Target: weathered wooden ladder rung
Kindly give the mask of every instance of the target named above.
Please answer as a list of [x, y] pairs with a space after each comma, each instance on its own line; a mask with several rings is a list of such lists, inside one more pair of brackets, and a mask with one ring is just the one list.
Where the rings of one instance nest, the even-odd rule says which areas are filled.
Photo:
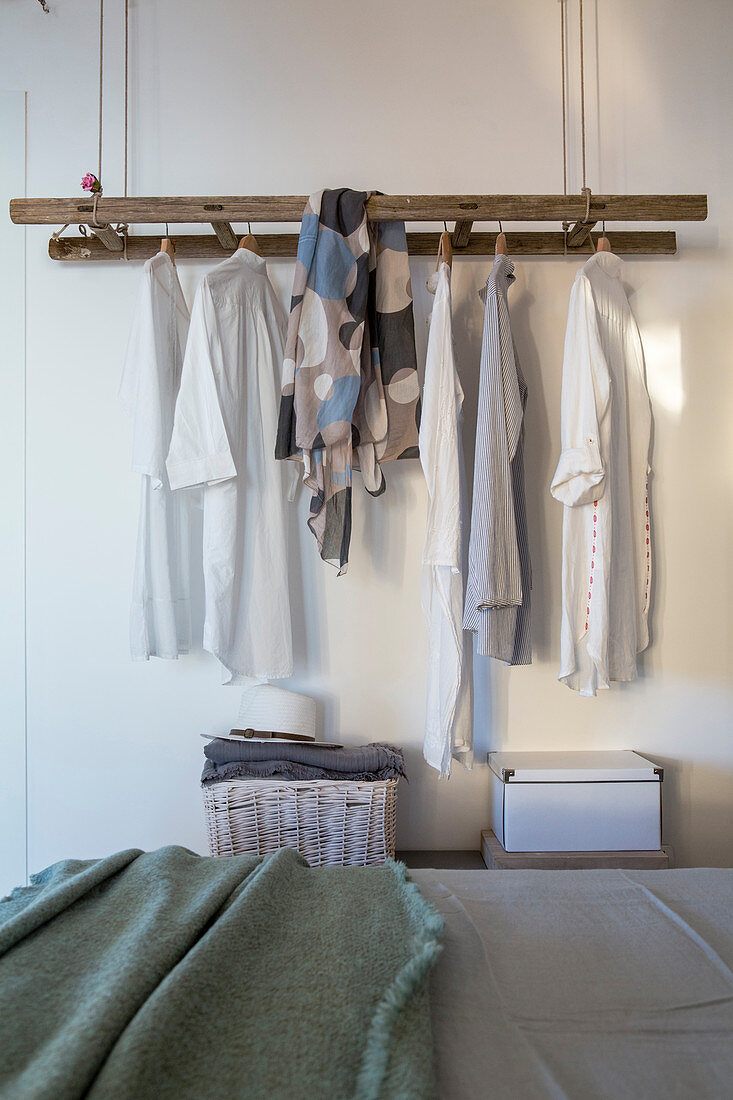
[[[511, 256], [587, 256], [595, 249], [596, 233], [577, 247], [565, 246], [563, 232], [507, 232], [507, 250]], [[673, 255], [676, 250], [676, 235], [672, 230], [640, 232], [606, 232], [613, 251], [623, 255]], [[49, 254], [52, 259], [63, 261], [110, 261], [124, 258], [122, 252], [112, 253], [100, 242], [88, 236], [63, 236], [49, 240]], [[236, 249], [236, 239], [231, 247], [223, 247], [219, 238], [213, 235], [173, 235], [176, 259], [222, 259]], [[298, 238], [296, 234], [258, 234], [257, 241], [263, 255], [269, 258], [292, 258], [297, 254]], [[127, 260], [144, 260], [156, 254], [160, 248], [160, 236], [127, 235]], [[472, 233], [467, 245], [454, 249], [454, 257], [493, 255], [497, 233]], [[407, 233], [408, 252], [413, 256], [436, 256], [438, 247], [439, 233]]]
[[[366, 204], [367, 217], [372, 221], [455, 222], [452, 238], [456, 255], [483, 255], [492, 252], [497, 234], [472, 232], [477, 222], [541, 222], [574, 223], [568, 233], [548, 232], [507, 233], [507, 248], [516, 255], [561, 255], [590, 249], [593, 239], [591, 228], [599, 222], [676, 221], [704, 220], [707, 216], [706, 195], [592, 195], [589, 202], [586, 195], [371, 195]], [[210, 224], [216, 236], [175, 236], [178, 257], [214, 258], [235, 249], [237, 237], [233, 224], [300, 222], [307, 196], [161, 197], [109, 197], [100, 195], [95, 205], [87, 198], [20, 198], [10, 202], [10, 218], [17, 224], [88, 224], [98, 239], [53, 238], [48, 253], [60, 260], [109, 259], [124, 253], [131, 260], [149, 255], [156, 238], [128, 234], [126, 251], [122, 237], [111, 228], [112, 221], [129, 226]], [[675, 232], [627, 232], [607, 233], [614, 250], [634, 254], [673, 254], [676, 249]], [[298, 238], [293, 234], [257, 234], [266, 256], [294, 256]], [[436, 233], [412, 233], [407, 236], [412, 254], [428, 254], [438, 248]]]

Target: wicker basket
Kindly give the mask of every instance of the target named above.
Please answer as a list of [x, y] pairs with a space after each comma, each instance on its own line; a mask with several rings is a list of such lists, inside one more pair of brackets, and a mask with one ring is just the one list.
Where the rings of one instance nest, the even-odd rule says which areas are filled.
[[310, 781], [258, 780], [224, 781], [202, 787], [211, 855], [222, 856], [249, 853], [263, 855], [284, 847], [294, 848], [312, 865], [359, 865], [380, 864], [395, 854], [395, 833], [397, 780], [365, 782], [322, 780]]

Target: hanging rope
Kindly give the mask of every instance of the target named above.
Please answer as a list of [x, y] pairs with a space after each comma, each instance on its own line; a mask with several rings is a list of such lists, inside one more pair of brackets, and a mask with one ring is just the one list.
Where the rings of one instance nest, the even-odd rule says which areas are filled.
[[[585, 192], [587, 188], [586, 169], [586, 137], [585, 114], [585, 93], [584, 70], [584, 33], [583, 10], [583, 0], [579, 0], [579, 29], [580, 71], [580, 93], [581, 115], [581, 142], [582, 164], [582, 191]], [[587, 210], [586, 217], [589, 215]]]
[[566, 108], [566, 66], [565, 62], [566, 48], [565, 5], [565, 0], [560, 0], [561, 26], [561, 69], [562, 91], [562, 139], [563, 161], [563, 194], [567, 196], [567, 131]]
[[[101, 188], [94, 192], [91, 226], [98, 229], [108, 228], [108, 223], [99, 222], [97, 209], [102, 189], [103, 119], [104, 57], [104, 0], [100, 0], [99, 29], [99, 87], [98, 110], [98, 171], [97, 178]], [[127, 198], [128, 190], [128, 138], [129, 106], [129, 0], [124, 0], [124, 142], [123, 169], [123, 193]], [[122, 236], [124, 260], [128, 260], [128, 224], [118, 224], [115, 232]], [[79, 230], [83, 232], [81, 225]]]
[[98, 169], [97, 178], [102, 184], [102, 154], [103, 132], [103, 55], [104, 33], [104, 0], [100, 0], [99, 33], [99, 86], [98, 109]]
[[[581, 192], [586, 196], [586, 209], [583, 221], [589, 222], [590, 218], [591, 189], [587, 184], [586, 161], [586, 138], [584, 60], [584, 33], [583, 10], [583, 0], [579, 0], [579, 34], [580, 64], [580, 91], [581, 113], [581, 142], [582, 164], [582, 185]], [[592, 242], [589, 228], [586, 239], [591, 243], [592, 252]]]
[[[587, 184], [587, 163], [586, 140], [584, 46], [584, 21], [583, 0], [579, 0], [579, 60], [580, 82], [581, 159], [582, 193], [586, 200], [585, 214], [582, 220], [587, 223], [590, 219], [591, 189]], [[568, 193], [567, 120], [567, 91], [566, 48], [567, 38], [565, 5], [567, 0], [560, 0], [561, 27], [560, 32], [561, 58], [561, 77], [563, 172], [563, 192], [566, 197]], [[568, 250], [567, 239], [570, 223], [565, 220], [562, 224], [565, 256]]]
[[98, 166], [97, 179], [100, 185], [100, 191], [93, 192], [93, 200], [92, 225], [101, 229], [105, 223], [99, 223], [97, 215], [97, 207], [102, 184], [102, 158], [103, 136], [103, 57], [104, 35], [104, 0], [100, 0], [99, 31], [99, 85], [98, 108]]
[[[128, 196], [128, 141], [129, 119], [129, 0], [124, 0], [124, 152], [123, 189], [124, 197]], [[121, 226], [123, 238], [123, 252], [124, 260], [128, 261], [128, 224]]]
[[123, 193], [126, 198], [128, 194], [128, 138], [129, 98], [128, 94], [129, 82], [128, 74], [129, 70], [128, 60], [129, 56], [129, 0], [125, 0], [124, 7], [124, 158]]
[[[563, 194], [567, 197], [567, 119], [566, 96], [566, 65], [565, 61], [566, 51], [565, 0], [560, 0], [561, 26], [561, 69], [562, 91], [562, 146], [563, 168]], [[567, 235], [569, 227], [569, 222], [562, 222], [563, 235], [564, 255], [567, 255]]]

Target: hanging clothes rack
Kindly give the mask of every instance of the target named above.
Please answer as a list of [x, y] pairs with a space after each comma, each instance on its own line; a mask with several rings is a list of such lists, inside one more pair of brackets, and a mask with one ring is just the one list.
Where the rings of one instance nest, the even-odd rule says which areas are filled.
[[[452, 243], [455, 255], [493, 255], [497, 233], [473, 233], [475, 222], [574, 222], [583, 227], [582, 232], [507, 232], [507, 248], [516, 255], [556, 255], [589, 251], [589, 240], [596, 245], [590, 230], [597, 222], [702, 221], [707, 217], [707, 195], [573, 195], [373, 195], [367, 202], [367, 217], [373, 221], [437, 222], [454, 221]], [[10, 218], [15, 224], [52, 224], [85, 225], [116, 222], [129, 226], [152, 224], [210, 224], [215, 235], [174, 236], [179, 258], [221, 258], [236, 249], [239, 239], [231, 223], [299, 223], [307, 196], [163, 197], [110, 197], [100, 194], [95, 205], [87, 198], [21, 198], [10, 201]], [[123, 257], [119, 245], [99, 237], [70, 238], [58, 235], [49, 241], [49, 255], [56, 260], [106, 260]], [[607, 233], [614, 252], [630, 254], [674, 254], [677, 245], [675, 231], [625, 231]], [[257, 235], [263, 256], [288, 257], [297, 254], [297, 233]], [[144, 259], [158, 251], [160, 237], [128, 235], [127, 259]], [[413, 255], [434, 255], [438, 249], [438, 233], [408, 233], [408, 249]]]
[[[17, 224], [62, 224], [49, 240], [49, 254], [54, 260], [71, 261], [148, 258], [159, 250], [159, 237], [127, 234], [130, 226], [158, 223], [210, 225], [214, 234], [176, 236], [173, 247], [180, 258], [220, 259], [234, 252], [240, 241], [232, 223], [299, 223], [308, 196], [128, 197], [129, 0], [124, 0], [124, 196], [108, 197], [102, 190], [104, 15], [104, 0], [99, 0], [99, 59], [98, 186], [93, 198], [21, 198], [10, 201], [10, 219]], [[564, 0], [560, 3], [561, 37], [563, 195], [371, 195], [365, 207], [371, 221], [455, 222], [450, 242], [454, 255], [493, 255], [497, 244], [497, 233], [473, 233], [476, 222], [560, 222], [563, 232], [518, 232], [498, 235], [499, 248], [519, 256], [580, 254], [595, 249], [599, 235], [591, 232], [598, 222], [701, 221], [707, 217], [706, 195], [593, 195], [587, 185], [584, 65], [583, 0], [578, 0], [581, 113], [582, 184], [581, 194], [568, 194], [566, 31]], [[674, 231], [616, 231], [602, 237], [615, 252], [636, 255], [671, 255], [677, 250]], [[256, 242], [263, 256], [291, 257], [297, 254], [298, 236], [293, 233], [257, 235]], [[410, 233], [407, 247], [413, 255], [435, 255], [441, 237], [436, 233]], [[66, 227], [76, 224], [82, 227], [82, 237], [63, 237]]]

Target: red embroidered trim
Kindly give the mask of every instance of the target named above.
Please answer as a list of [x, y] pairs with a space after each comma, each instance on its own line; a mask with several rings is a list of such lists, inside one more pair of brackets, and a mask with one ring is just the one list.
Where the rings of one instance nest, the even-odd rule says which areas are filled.
[[592, 586], [594, 582], [594, 572], [595, 556], [597, 540], [597, 509], [598, 501], [594, 500], [593, 504], [594, 508], [593, 523], [594, 524], [593, 531], [592, 556], [589, 581], [588, 602], [586, 610], [586, 615], [585, 630], [587, 633], [589, 626], [590, 604], [592, 593]]
[[648, 479], [645, 486], [645, 528], [646, 550], [646, 574], [644, 607], [648, 606], [650, 578], [650, 523], [648, 493]]

